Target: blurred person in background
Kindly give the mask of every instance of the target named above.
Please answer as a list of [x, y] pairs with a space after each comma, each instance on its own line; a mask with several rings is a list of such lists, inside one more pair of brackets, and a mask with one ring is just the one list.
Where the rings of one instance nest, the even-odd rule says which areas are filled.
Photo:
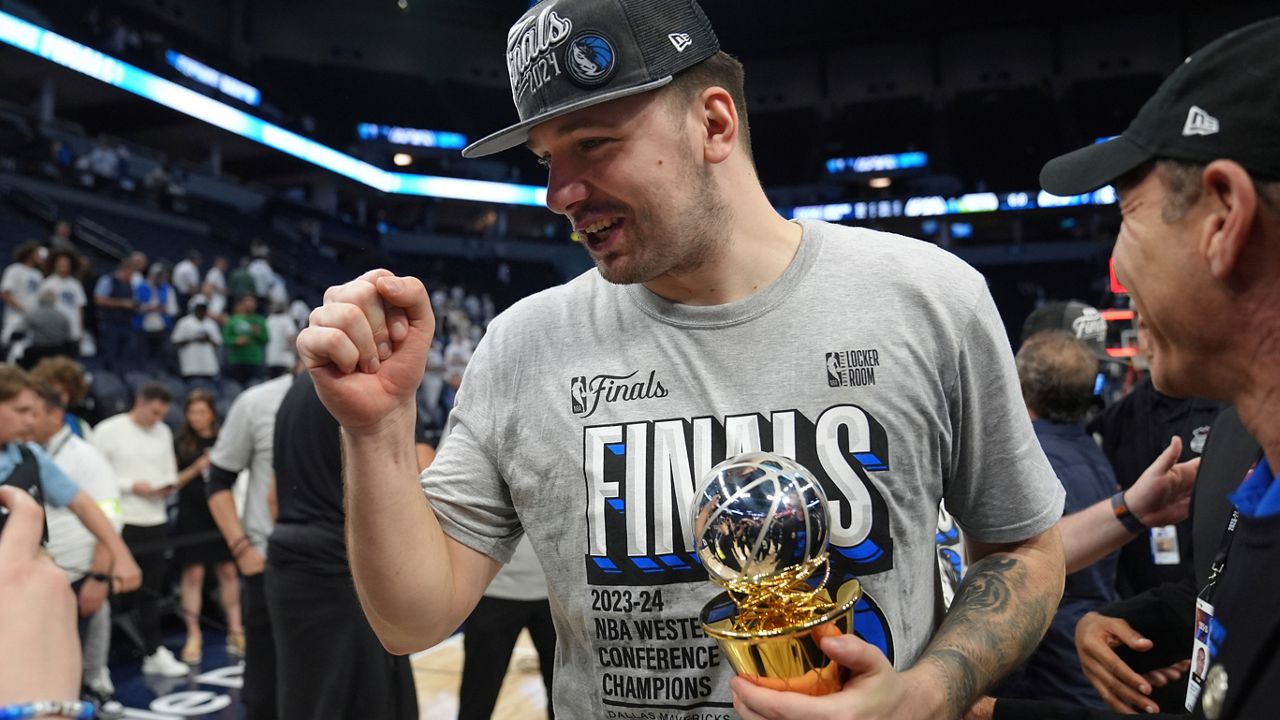
[[4, 303], [4, 318], [3, 325], [0, 329], [0, 345], [8, 346], [12, 341], [15, 333], [24, 327], [24, 314], [35, 306], [39, 287], [43, 280], [43, 267], [46, 251], [40, 244], [34, 241], [28, 241], [19, 245], [14, 249], [12, 257], [13, 261], [0, 275], [0, 296]]
[[180, 375], [189, 383], [197, 383], [212, 387], [217, 385], [220, 372], [220, 351], [223, 340], [222, 328], [209, 315], [207, 297], [201, 294], [192, 296], [189, 304], [191, 312], [176, 323], [171, 338], [173, 344], [177, 350]]
[[131, 267], [130, 283], [132, 288], [136, 288], [147, 281], [146, 273], [148, 272], [148, 259], [146, 254], [140, 251], [135, 250], [130, 252], [127, 259]]
[[[1186, 517], [1199, 460], [1174, 465], [1181, 448], [1177, 438], [1126, 492], [1120, 489], [1108, 461], [1084, 428], [1083, 421], [1093, 402], [1099, 363], [1095, 346], [1076, 335], [1074, 324], [1057, 312], [1052, 323], [1033, 313], [1024, 326], [1024, 341], [1015, 358], [1024, 400], [1039, 442], [1066, 493], [1062, 518], [1058, 524], [1063, 540], [1067, 576], [1063, 595], [1049, 630], [1025, 664], [1013, 672], [993, 694], [1002, 697], [1053, 699], [1101, 708], [1104, 704], [1082, 672], [1073, 639], [1076, 622], [1086, 613], [1119, 598], [1115, 590], [1116, 552], [1152, 524], [1163, 524]], [[1071, 329], [1034, 330], [1057, 323]]]
[[136, 287], [135, 296], [138, 304], [134, 317], [134, 328], [142, 333], [144, 340], [144, 356], [147, 366], [156, 369], [167, 369], [169, 335], [179, 311], [176, 292], [169, 280], [168, 266], [158, 262], [150, 266], [146, 282]]
[[201, 291], [201, 285], [200, 268], [202, 264], [202, 254], [197, 250], [193, 249], [187, 253], [186, 257], [175, 265], [173, 270], [172, 283], [178, 295], [178, 303], [180, 307], [187, 307], [191, 297]]
[[268, 333], [265, 320], [257, 311], [257, 299], [252, 293], [238, 297], [234, 310], [223, 329], [227, 358], [226, 374], [244, 386], [265, 379], [265, 350], [268, 340]]
[[209, 315], [221, 326], [226, 322], [228, 306], [227, 295], [227, 286], [225, 274], [228, 262], [224, 256], [216, 256], [206, 274], [200, 290], [208, 299], [208, 307]]
[[109, 462], [120, 484], [122, 513], [124, 521], [123, 535], [143, 569], [143, 587], [137, 592], [122, 598], [122, 605], [137, 611], [143, 644], [143, 674], [184, 678], [189, 670], [162, 644], [160, 602], [166, 595], [165, 576], [167, 567], [166, 546], [169, 538], [166, 500], [177, 488], [177, 466], [171, 431], [163, 421], [172, 400], [169, 390], [160, 383], [147, 383], [138, 388], [132, 410], [101, 421], [94, 429], [93, 443]]
[[55, 222], [52, 232], [48, 240], [48, 246], [52, 252], [64, 251], [77, 252], [73, 235], [73, 229], [71, 223], [66, 220], [61, 219]]
[[487, 720], [491, 717], [507, 672], [510, 658], [522, 630], [527, 629], [538, 655], [539, 667], [546, 693], [549, 720], [555, 717], [552, 705], [553, 675], [556, 640], [544, 571], [527, 537], [522, 539], [510, 561], [494, 578], [466, 621], [463, 632], [464, 662], [459, 693], [459, 720]]
[[26, 312], [24, 320], [29, 337], [22, 343], [22, 350], [17, 363], [25, 369], [30, 369], [40, 360], [47, 357], [72, 355], [74, 346], [71, 339], [72, 330], [70, 321], [66, 317], [56, 306], [57, 298], [53, 290], [45, 289], [38, 293], [35, 307]]
[[[248, 720], [274, 720], [277, 716], [277, 667], [271, 620], [265, 594], [265, 574], [268, 540], [274, 525], [272, 502], [274, 432], [278, 407], [295, 379], [290, 373], [246, 389], [232, 403], [210, 455], [211, 463], [205, 478], [205, 489], [209, 510], [240, 572], [242, 592], [241, 604], [244, 629], [244, 679], [242, 696]], [[232, 491], [239, 474], [248, 470], [243, 506], [238, 513]]]
[[269, 250], [265, 243], [257, 241], [252, 250], [252, 258], [245, 269], [253, 280], [254, 286], [254, 293], [259, 299], [260, 303], [266, 303], [270, 301], [269, 295], [273, 284], [275, 284], [277, 276], [269, 261]]
[[275, 377], [291, 371], [297, 360], [295, 348], [295, 344], [298, 328], [292, 316], [289, 314], [287, 304], [283, 302], [274, 302], [271, 307], [271, 313], [266, 319], [266, 327], [268, 339], [265, 349], [265, 361], [268, 377]]
[[84, 312], [88, 302], [81, 280], [74, 274], [80, 261], [80, 254], [72, 250], [55, 250], [50, 257], [51, 274], [42, 281], [40, 290], [54, 292], [56, 309], [67, 318], [70, 328], [70, 343], [63, 354], [73, 358], [78, 357], [80, 344], [84, 334]]
[[220, 597], [227, 624], [228, 646], [241, 655], [244, 644], [240, 607], [240, 588], [236, 569], [227, 546], [219, 535], [208, 507], [203, 478], [211, 463], [209, 453], [217, 439], [219, 424], [214, 396], [205, 388], [190, 391], [185, 401], [183, 422], [173, 441], [178, 468], [177, 483], [179, 488], [178, 511], [175, 534], [180, 540], [209, 535], [205, 540], [192, 544], [184, 542], [177, 549], [177, 561], [182, 570], [180, 588], [181, 606], [188, 636], [179, 656], [184, 663], [198, 666], [202, 658], [201, 612], [206, 568], [212, 567], [217, 577]]
[[[407, 656], [390, 654], [374, 634], [353, 586], [345, 546], [340, 426], [319, 399], [309, 373], [300, 372], [282, 400], [275, 423], [273, 461], [279, 512], [270, 541], [266, 578], [266, 594], [278, 658], [281, 720], [304, 720], [321, 716], [417, 719], [418, 709], [412, 669]], [[415, 438], [419, 468], [425, 468], [434, 457], [434, 451]]]
[[[107, 599], [112, 590], [111, 580], [113, 557], [110, 547], [95, 538], [89, 529], [68, 509], [51, 507], [47, 511], [49, 531], [49, 550], [57, 563], [66, 573], [78, 598], [80, 636], [83, 650], [83, 684], [86, 691], [100, 706], [114, 694], [114, 687], [107, 667], [111, 636], [110, 605]], [[110, 465], [97, 449], [73, 433], [66, 423], [63, 394], [51, 385], [37, 381], [37, 391], [41, 400], [34, 405], [33, 439], [45, 448], [56, 464], [93, 500], [119, 534], [123, 523], [120, 507], [120, 490]]]
[[295, 298], [289, 305], [289, 314], [294, 319], [296, 327], [300, 330], [307, 325], [311, 311], [310, 305], [302, 299]]
[[238, 266], [227, 274], [226, 283], [226, 296], [237, 300], [246, 295], [257, 297], [257, 283], [249, 270], [250, 258], [242, 257]]
[[88, 440], [91, 433], [91, 428], [88, 422], [73, 411], [84, 403], [89, 387], [83, 367], [75, 360], [65, 357], [55, 357], [42, 360], [29, 372], [33, 382], [48, 384], [60, 394], [63, 411], [64, 423], [73, 435]]
[[134, 263], [130, 257], [120, 261], [113, 273], [102, 275], [97, 281], [94, 291], [94, 301], [97, 311], [99, 335], [97, 345], [98, 357], [105, 368], [119, 372], [139, 367], [139, 339], [134, 327], [134, 311], [138, 306], [132, 283]]

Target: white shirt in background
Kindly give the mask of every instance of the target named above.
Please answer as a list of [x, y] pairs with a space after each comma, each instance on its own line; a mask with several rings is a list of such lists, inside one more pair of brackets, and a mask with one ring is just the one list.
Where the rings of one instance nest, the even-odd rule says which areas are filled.
[[[21, 305], [25, 312], [35, 308], [39, 287], [44, 277], [39, 270], [21, 263], [14, 263], [7, 266], [0, 277], [0, 291], [8, 291], [15, 301]], [[5, 341], [23, 324], [23, 314], [6, 303], [2, 334]]]
[[[216, 376], [220, 373], [219, 350], [223, 341], [221, 327], [208, 315], [202, 320], [190, 313], [178, 320], [172, 334], [172, 341], [177, 347], [180, 372], [183, 376]], [[208, 337], [212, 342], [187, 342], [202, 336]]]
[[224, 273], [218, 267], [211, 267], [206, 274], [204, 281], [206, 284], [210, 285], [220, 294], [225, 295], [226, 289], [226, 282]]
[[[57, 465], [87, 494], [94, 499], [118, 532], [122, 525], [119, 487], [111, 466], [99, 451], [88, 442], [72, 434], [69, 428], [64, 426], [51, 438], [46, 448]], [[97, 539], [69, 509], [46, 506], [49, 532], [48, 550], [58, 566], [66, 572], [71, 583], [77, 581], [90, 570]]]
[[256, 294], [260, 297], [266, 297], [268, 293], [275, 276], [275, 274], [268, 261], [262, 258], [258, 258], [251, 261], [246, 269], [255, 282]]
[[171, 430], [164, 422], [157, 422], [149, 428], [142, 428], [131, 419], [128, 413], [122, 413], [102, 421], [94, 429], [93, 444], [105, 456], [116, 476], [121, 494], [121, 507], [123, 520], [126, 525], [149, 527], [166, 524], [167, 520], [166, 500], [162, 498], [147, 498], [133, 494], [132, 487], [135, 482], [146, 481], [154, 488], [177, 484], [177, 470]]
[[295, 346], [293, 340], [298, 332], [298, 328], [291, 316], [287, 312], [269, 315], [266, 320], [268, 339], [265, 349], [265, 364], [269, 367], [292, 367], [296, 358]]
[[54, 307], [69, 320], [72, 340], [79, 341], [83, 334], [83, 309], [87, 304], [87, 299], [81, 282], [76, 278], [68, 276], [64, 278], [56, 275], [51, 275], [44, 279], [39, 288], [40, 293], [47, 289], [53, 291], [56, 297]]
[[199, 270], [193, 261], [189, 259], [184, 259], [175, 266], [172, 275], [172, 284], [178, 292], [187, 295], [195, 294], [199, 290], [200, 284]]
[[296, 328], [303, 328], [308, 324], [311, 310], [307, 303], [300, 299], [294, 299], [289, 307], [289, 314], [294, 319]]

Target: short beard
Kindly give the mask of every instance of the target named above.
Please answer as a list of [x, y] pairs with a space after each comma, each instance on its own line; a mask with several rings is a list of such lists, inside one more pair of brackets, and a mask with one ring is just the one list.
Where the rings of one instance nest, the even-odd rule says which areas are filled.
[[[651, 223], [646, 237], [635, 235], [631, 251], [636, 263], [628, 266], [610, 268], [600, 261], [595, 262], [603, 279], [614, 284], [629, 284], [646, 283], [668, 275], [682, 275], [695, 272], [717, 258], [727, 243], [726, 231], [732, 211], [719, 194], [709, 168], [697, 166], [690, 162], [684, 175], [689, 190], [682, 207], [661, 209], [661, 214], [675, 222]], [[680, 229], [672, 228], [669, 224], [678, 224]]]

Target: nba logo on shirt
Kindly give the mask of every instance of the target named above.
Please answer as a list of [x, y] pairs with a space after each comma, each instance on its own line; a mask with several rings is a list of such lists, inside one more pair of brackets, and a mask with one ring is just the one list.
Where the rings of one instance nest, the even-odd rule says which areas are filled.
[[571, 409], [574, 414], [580, 415], [586, 413], [586, 394], [587, 396], [586, 383], [587, 380], [585, 376], [579, 376], [571, 379], [570, 391], [571, 399]]

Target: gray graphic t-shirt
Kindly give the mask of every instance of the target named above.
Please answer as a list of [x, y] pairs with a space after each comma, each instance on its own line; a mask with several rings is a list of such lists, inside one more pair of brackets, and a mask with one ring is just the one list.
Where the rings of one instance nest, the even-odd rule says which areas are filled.
[[452, 434], [422, 483], [447, 535], [472, 548], [506, 562], [524, 532], [530, 539], [546, 573], [558, 638], [554, 700], [557, 716], [568, 718], [732, 718], [727, 661], [697, 622], [702, 606], [717, 594], [695, 556], [688, 511], [697, 482], [725, 457], [761, 449], [794, 458], [820, 478], [830, 502], [832, 587], [857, 577], [866, 591], [854, 614], [856, 631], [902, 668], [912, 665], [939, 622], [935, 539], [940, 499], [966, 534], [983, 542], [1024, 540], [1051, 527], [1062, 513], [1063, 492], [1037, 443], [1021, 398], [1007, 338], [982, 276], [953, 256], [921, 241], [860, 229], [806, 221], [798, 254], [777, 281], [744, 301], [699, 308], [666, 302], [641, 286], [611, 286], [593, 270], [562, 286], [528, 297], [495, 320], [468, 367], [451, 419]]

